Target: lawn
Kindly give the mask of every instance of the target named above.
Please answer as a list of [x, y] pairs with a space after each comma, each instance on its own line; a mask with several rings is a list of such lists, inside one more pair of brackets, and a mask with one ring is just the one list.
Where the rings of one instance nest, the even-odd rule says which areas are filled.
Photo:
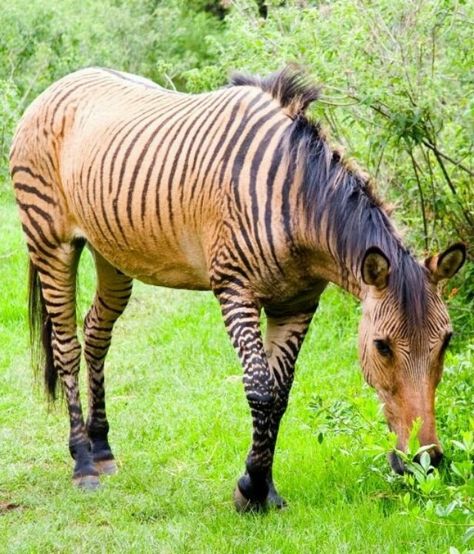
[[[4, 198], [0, 212], [0, 552], [132, 552], [265, 553], [448, 552], [451, 547], [468, 552], [463, 536], [468, 526], [430, 512], [428, 495], [392, 474], [384, 458], [375, 454], [389, 443], [375, 393], [364, 384], [357, 362], [356, 336], [360, 309], [354, 299], [332, 287], [326, 292], [299, 359], [295, 383], [279, 437], [274, 478], [289, 507], [264, 514], [238, 515], [233, 508], [232, 491], [243, 469], [251, 428], [238, 362], [225, 331], [213, 294], [152, 288], [136, 282], [130, 306], [117, 324], [107, 363], [106, 382], [111, 441], [120, 467], [117, 475], [103, 478], [101, 489], [91, 494], [74, 489], [70, 480], [72, 466], [67, 447], [67, 417], [64, 405], [49, 409], [30, 369], [26, 315], [26, 251], [14, 204]], [[461, 440], [469, 425], [466, 415], [472, 407], [471, 350], [463, 345], [448, 356], [446, 376], [439, 393], [440, 437], [449, 450], [451, 439]], [[84, 315], [92, 295], [94, 279], [90, 256], [85, 251], [80, 270], [80, 315]], [[448, 484], [461, 484], [446, 474], [438, 478], [433, 500], [441, 505], [451, 502]], [[459, 421], [450, 416], [452, 406], [458, 407]]]

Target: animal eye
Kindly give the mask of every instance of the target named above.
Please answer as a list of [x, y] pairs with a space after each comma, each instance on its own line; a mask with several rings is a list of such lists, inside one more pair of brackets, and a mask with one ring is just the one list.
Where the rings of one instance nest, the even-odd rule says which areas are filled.
[[442, 352], [443, 352], [448, 348], [450, 341], [452, 337], [452, 333], [449, 333], [445, 336], [442, 347]]
[[386, 341], [379, 339], [375, 339], [374, 343], [378, 351], [381, 355], [386, 357], [390, 356], [392, 352], [390, 347], [388, 343]]

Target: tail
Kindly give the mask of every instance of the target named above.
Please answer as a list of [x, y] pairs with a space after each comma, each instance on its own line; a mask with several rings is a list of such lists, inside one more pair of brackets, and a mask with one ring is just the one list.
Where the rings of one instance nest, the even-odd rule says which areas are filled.
[[52, 345], [52, 325], [50, 317], [47, 313], [37, 269], [30, 260], [29, 265], [29, 316], [30, 338], [33, 366], [37, 373], [42, 365], [44, 365], [44, 379], [45, 389], [48, 399], [54, 402], [56, 398], [56, 387], [58, 378], [58, 374], [54, 364]]

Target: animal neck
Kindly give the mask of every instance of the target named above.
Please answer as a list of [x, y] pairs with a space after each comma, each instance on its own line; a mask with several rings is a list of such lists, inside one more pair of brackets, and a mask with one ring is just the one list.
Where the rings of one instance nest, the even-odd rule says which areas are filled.
[[367, 291], [362, 281], [360, 270], [363, 258], [369, 247], [376, 246], [396, 261], [408, 254], [380, 201], [371, 189], [368, 179], [356, 168], [352, 168], [342, 160], [340, 153], [332, 149], [321, 135], [319, 127], [311, 124], [302, 118], [301, 122], [295, 121], [289, 141], [290, 162], [295, 164], [294, 172], [298, 193], [299, 213], [303, 216], [298, 220], [296, 233], [306, 255], [308, 265], [315, 278], [322, 278], [335, 283], [362, 300]]
[[312, 270], [316, 278], [322, 278], [335, 284], [342, 288], [360, 300], [364, 300], [366, 295], [367, 287], [363, 284], [355, 271], [330, 255], [331, 254], [322, 255], [321, 251], [315, 249], [316, 256], [312, 265]]
[[332, 282], [345, 290], [360, 300], [364, 300], [368, 288], [362, 283], [358, 270], [337, 257], [323, 244], [319, 237], [315, 237], [311, 245], [312, 246], [308, 246], [308, 240], [303, 250], [303, 263], [308, 272], [308, 276], [311, 281], [317, 281], [322, 280]]

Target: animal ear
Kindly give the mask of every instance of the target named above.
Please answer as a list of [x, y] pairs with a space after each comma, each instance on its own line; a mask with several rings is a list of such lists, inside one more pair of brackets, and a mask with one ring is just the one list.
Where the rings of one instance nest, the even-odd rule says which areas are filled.
[[461, 267], [465, 261], [466, 257], [466, 246], [462, 243], [456, 243], [441, 253], [430, 257], [425, 260], [425, 265], [431, 273], [435, 281], [438, 282], [442, 280], [451, 278]]
[[387, 288], [390, 270], [390, 262], [382, 250], [375, 246], [368, 248], [363, 259], [361, 269], [362, 278], [365, 284], [373, 286], [380, 290]]

